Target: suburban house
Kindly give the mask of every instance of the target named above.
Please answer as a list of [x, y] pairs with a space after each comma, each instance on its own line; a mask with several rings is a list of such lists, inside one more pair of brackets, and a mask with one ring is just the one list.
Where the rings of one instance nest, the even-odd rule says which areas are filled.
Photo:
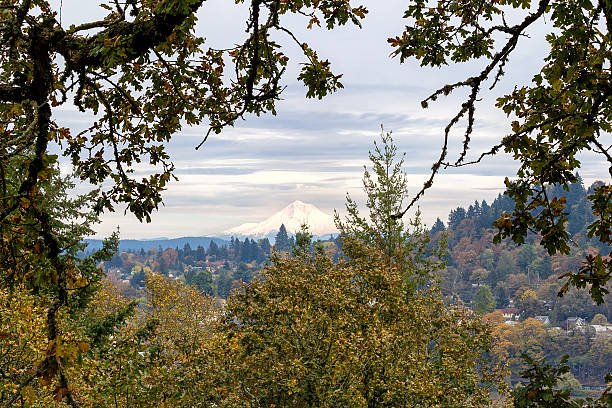
[[583, 318], [579, 317], [569, 317], [562, 323], [562, 327], [566, 330], [572, 329], [575, 328], [581, 329], [585, 327], [586, 326], [586, 322]]
[[506, 320], [518, 320], [519, 316], [519, 311], [517, 308], [509, 307], [508, 308], [500, 309], [496, 309], [496, 312], [498, 312], [502, 314]]
[[549, 316], [545, 315], [541, 315], [539, 316], [535, 316], [534, 318], [539, 321], [548, 326], [550, 326], [551, 322]]

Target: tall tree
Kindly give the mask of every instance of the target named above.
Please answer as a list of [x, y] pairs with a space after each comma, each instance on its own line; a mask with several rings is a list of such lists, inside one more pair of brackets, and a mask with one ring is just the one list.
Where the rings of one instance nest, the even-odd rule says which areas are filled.
[[[380, 142], [374, 141], [374, 150], [369, 152], [371, 170], [364, 166], [363, 189], [367, 197], [366, 206], [368, 213], [367, 217], [361, 215], [357, 203], [347, 193], [346, 202], [346, 216], [343, 221], [336, 211], [335, 217], [336, 225], [342, 235], [355, 237], [366, 244], [377, 248], [386, 256], [387, 262], [403, 270], [407, 279], [419, 284], [426, 282], [444, 263], [440, 261], [445, 248], [434, 243], [429, 232], [421, 223], [417, 212], [416, 217], [407, 224], [394, 216], [401, 208], [408, 195], [407, 187], [408, 181], [403, 168], [405, 153], [399, 157], [391, 134], [381, 129]], [[345, 254], [351, 248], [342, 247]], [[356, 253], [347, 255], [355, 257]]]
[[291, 242], [288, 235], [285, 225], [282, 223], [275, 238], [275, 246], [277, 250], [287, 252], [291, 250], [292, 246]]
[[[22, 393], [27, 392], [36, 397], [34, 404], [64, 399], [70, 404], [76, 404], [70, 393], [68, 369], [76, 363], [89, 346], [81, 316], [99, 286], [104, 272], [96, 266], [102, 261], [110, 259], [118, 244], [116, 235], [104, 242], [102, 249], [84, 257], [82, 253], [86, 246], [82, 241], [84, 237], [93, 233], [92, 227], [99, 220], [91, 208], [92, 193], [74, 197], [69, 192], [75, 186], [71, 178], [61, 176], [58, 168], [54, 166], [44, 171], [44, 177], [38, 184], [37, 193], [24, 198], [21, 204], [28, 207], [13, 213], [0, 223], [0, 290], [2, 319], [15, 327], [7, 332], [0, 342], [3, 356], [9, 361], [0, 368], [0, 402], [7, 407], [22, 399]], [[19, 168], [1, 167], [6, 183], [2, 187], [7, 196], [18, 195]], [[46, 383], [46, 387], [40, 386], [41, 382]]]
[[269, 241], [268, 238], [265, 238], [259, 241], [259, 245], [264, 256], [264, 258], [268, 256], [270, 254], [271, 250], [271, 246]]
[[434, 224], [431, 229], [431, 234], [435, 236], [438, 232], [441, 232], [446, 230], [446, 228], [444, 224], [440, 219], [441, 218], [437, 218]]
[[207, 255], [213, 257], [215, 257], [215, 261], [219, 251], [218, 245], [213, 241], [215, 240], [211, 240], [207, 251]]
[[460, 207], [459, 207], [450, 212], [448, 224], [450, 228], [454, 229], [458, 227], [462, 220], [466, 218], [466, 212], [464, 208]]

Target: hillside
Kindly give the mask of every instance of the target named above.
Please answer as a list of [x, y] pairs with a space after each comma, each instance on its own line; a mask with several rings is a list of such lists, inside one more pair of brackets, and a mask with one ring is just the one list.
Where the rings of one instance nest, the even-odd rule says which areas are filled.
[[[585, 189], [580, 180], [570, 186], [568, 192], [556, 186], [552, 194], [558, 197], [564, 196], [567, 200], [568, 218], [568, 229], [575, 244], [569, 255], [558, 254], [550, 256], [539, 243], [539, 237], [534, 234], [528, 235], [525, 244], [519, 246], [507, 239], [496, 245], [492, 243], [496, 231], [491, 224], [505, 212], [513, 211], [514, 203], [506, 196], [500, 195], [490, 204], [485, 201], [477, 202], [467, 208], [459, 207], [449, 213], [447, 227], [439, 219], [431, 230], [434, 237], [446, 233], [448, 244], [447, 267], [442, 276], [442, 288], [445, 293], [471, 305], [477, 290], [485, 285], [491, 289], [497, 308], [503, 308], [509, 305], [523, 307], [523, 318], [538, 315], [549, 315], [552, 321], [558, 323], [572, 316], [578, 316], [590, 321], [599, 312], [612, 319], [612, 296], [608, 295], [604, 305], [597, 306], [585, 290], [572, 290], [563, 297], [556, 296], [564, 281], [559, 277], [565, 273], [579, 269], [586, 253], [609, 253], [609, 248], [605, 248], [596, 240], [587, 238], [586, 225], [591, 222], [590, 206], [587, 197], [597, 183]], [[520, 304], [520, 299], [528, 289], [535, 299], [530, 307]]]
[[[184, 237], [168, 239], [139, 240], [133, 239], [121, 239], [119, 245], [118, 252], [147, 250], [160, 248], [182, 248], [187, 244], [194, 248], [200, 246], [208, 248], [211, 242], [221, 246], [230, 244], [229, 242], [220, 238], [203, 236], [201, 237]], [[88, 245], [86, 251], [93, 251], [102, 248], [102, 240], [94, 239], [86, 239], [84, 240]]]

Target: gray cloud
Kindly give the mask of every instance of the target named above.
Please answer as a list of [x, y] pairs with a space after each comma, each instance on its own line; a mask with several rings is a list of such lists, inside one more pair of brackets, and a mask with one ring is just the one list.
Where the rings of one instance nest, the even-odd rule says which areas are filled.
[[[296, 199], [313, 203], [328, 212], [343, 208], [346, 192], [362, 203], [361, 178], [364, 165], [382, 124], [393, 133], [400, 152], [406, 152], [405, 169], [409, 175], [410, 191], [415, 193], [427, 178], [432, 164], [439, 156], [443, 138], [443, 129], [459, 108], [467, 93], [460, 90], [422, 110], [419, 102], [439, 87], [477, 73], [483, 68], [481, 61], [435, 69], [422, 69], [414, 60], [401, 65], [398, 59], [389, 58], [390, 49], [385, 39], [400, 33], [405, 23], [400, 15], [406, 4], [405, 0], [365, 1], [370, 10], [362, 30], [346, 27], [330, 32], [324, 29], [306, 30], [304, 18], [290, 17], [287, 24], [295, 28], [298, 37], [319, 51], [321, 57], [330, 59], [335, 70], [343, 75], [344, 89], [322, 100], [306, 100], [304, 88], [295, 81], [301, 58], [299, 48], [283, 35], [277, 36], [291, 60], [284, 83], [287, 87], [277, 107], [278, 116], [249, 117], [218, 135], [212, 135], [200, 151], [194, 149], [206, 132], [206, 127], [186, 128], [172, 140], [168, 147], [180, 181], [171, 183], [165, 193], [165, 205], [154, 215], [152, 224], [141, 224], [121, 211], [105, 215], [98, 229], [103, 236], [120, 224], [122, 236], [132, 238], [197, 235], [223, 230], [243, 222], [258, 221]], [[430, 224], [438, 217], [446, 220], [449, 209], [470, 204], [475, 200], [492, 200], [503, 188], [503, 177], [515, 174], [517, 164], [506, 154], [484, 160], [480, 165], [444, 170], [420, 203], [424, 220]], [[547, 27], [539, 26], [532, 29], [533, 39], [522, 38], [515, 57], [506, 66], [507, 74], [494, 92], [484, 89], [477, 111], [477, 120], [469, 157], [474, 158], [488, 149], [508, 131], [509, 121], [495, 106], [495, 98], [518, 83], [528, 82], [540, 65], [547, 46], [539, 34]], [[248, 13], [248, 4], [234, 4], [225, 0], [207, 0], [199, 17], [198, 30], [206, 36], [208, 45], [220, 48], [242, 41], [244, 24], [227, 24], [227, 20], [240, 23]], [[105, 12], [91, 2], [63, 0], [63, 26], [102, 17]], [[77, 130], [85, 128], [94, 118], [70, 107], [53, 110], [59, 124]], [[585, 181], [606, 176], [608, 172], [593, 155], [583, 158]], [[449, 160], [456, 158], [461, 151], [462, 129], [458, 128], [450, 137]], [[136, 174], [144, 174], [145, 168], [139, 168]], [[52, 2], [59, 8], [59, 0]]]

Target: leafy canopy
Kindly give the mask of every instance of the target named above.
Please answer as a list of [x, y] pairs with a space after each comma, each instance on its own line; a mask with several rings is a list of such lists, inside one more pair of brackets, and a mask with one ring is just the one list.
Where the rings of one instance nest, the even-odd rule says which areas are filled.
[[227, 374], [234, 381], [227, 398], [237, 402], [236, 406], [288, 406], [297, 407], [450, 406], [481, 407], [490, 406], [493, 388], [504, 394], [504, 372], [487, 361], [486, 353], [492, 349], [492, 337], [486, 324], [467, 309], [445, 305], [438, 290], [425, 287], [406, 296], [405, 271], [397, 265], [390, 265], [385, 254], [376, 246], [368, 246], [354, 236], [343, 237], [343, 247], [350, 256], [335, 263], [319, 248], [312, 251], [308, 233], [302, 233], [292, 256], [275, 252], [261, 277], [231, 296], [226, 307], [223, 329], [232, 345], [232, 363]]

